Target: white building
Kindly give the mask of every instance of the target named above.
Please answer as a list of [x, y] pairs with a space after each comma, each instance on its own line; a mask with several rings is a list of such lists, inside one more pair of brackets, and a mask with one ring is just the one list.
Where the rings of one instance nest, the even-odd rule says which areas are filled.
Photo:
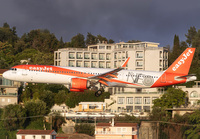
[[194, 85], [194, 86], [190, 88], [186, 88], [186, 86], [177, 86], [177, 88], [181, 88], [183, 91], [187, 93], [187, 94], [189, 105], [187, 106], [191, 108], [198, 107], [200, 106], [200, 104], [198, 104], [198, 100], [200, 100], [200, 81], [195, 81], [196, 85]]
[[126, 69], [137, 70], [142, 70], [161, 71], [167, 68], [168, 64], [168, 52], [166, 48], [162, 47], [158, 47], [159, 43], [147, 42], [129, 43], [122, 42], [118, 43], [112, 44], [101, 43], [94, 45], [89, 45], [88, 48], [67, 48], [57, 49], [59, 50], [54, 52], [54, 65], [59, 66], [79, 67], [106, 68], [116, 68], [120, 66], [129, 56], [131, 58], [130, 59]]
[[17, 139], [56, 139], [56, 135], [57, 133], [53, 130], [19, 130], [17, 134], [16, 133]]
[[[115, 138], [120, 139], [137, 139], [137, 128], [138, 124], [136, 123], [117, 123], [111, 122], [113, 123], [97, 123], [97, 125], [95, 127], [95, 139], [117, 139]], [[112, 121], [114, 121], [113, 119]]]
[[161, 97], [162, 93], [156, 92], [148, 92], [150, 93], [144, 92], [139, 93], [133, 92], [132, 93], [124, 94], [125, 93], [111, 95], [109, 99], [105, 99], [106, 107], [107, 105], [106, 109], [110, 111], [115, 113], [115, 112], [119, 113], [124, 112], [128, 112], [132, 113], [137, 112], [150, 112], [152, 109], [153, 104], [153, 100], [154, 100]]

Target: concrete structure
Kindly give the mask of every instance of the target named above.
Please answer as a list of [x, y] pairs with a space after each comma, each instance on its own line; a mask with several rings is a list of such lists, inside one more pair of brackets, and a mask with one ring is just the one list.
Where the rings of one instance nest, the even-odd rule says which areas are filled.
[[119, 43], [111, 44], [101, 43], [94, 45], [89, 45], [88, 48], [67, 48], [57, 49], [59, 50], [54, 52], [54, 65], [59, 66], [80, 67], [101, 68], [116, 68], [120, 66], [129, 56], [130, 60], [128, 64], [126, 69], [137, 70], [142, 70], [161, 71], [167, 68], [168, 64], [168, 53], [167, 49], [162, 47], [158, 47], [159, 43], [147, 42], [129, 43], [121, 42]]
[[159, 139], [159, 122], [153, 121], [141, 121], [140, 127], [139, 130], [139, 139]]
[[17, 134], [16, 133], [17, 139], [56, 139], [56, 135], [57, 133], [53, 130], [19, 130]]
[[0, 69], [0, 107], [3, 107], [10, 104], [17, 104], [18, 102], [18, 87], [20, 87], [20, 83], [18, 82], [11, 81], [6, 79], [2, 77], [3, 72], [8, 71], [5, 69]]
[[120, 139], [137, 139], [137, 123], [117, 123], [111, 122], [113, 123], [97, 123], [96, 127], [95, 128], [95, 139], [117, 139], [115, 138]]
[[192, 113], [196, 110], [199, 110], [195, 108], [168, 108], [165, 110], [172, 113], [172, 117], [173, 119], [176, 114], [183, 116], [181, 115], [183, 115], [187, 113]]

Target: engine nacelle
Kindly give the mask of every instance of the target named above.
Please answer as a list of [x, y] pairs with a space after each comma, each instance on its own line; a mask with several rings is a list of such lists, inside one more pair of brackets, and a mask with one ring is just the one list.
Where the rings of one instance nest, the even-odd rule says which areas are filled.
[[70, 91], [75, 92], [84, 92], [84, 90], [88, 89], [90, 84], [89, 85], [89, 81], [85, 79], [76, 78], [72, 78], [71, 80]]

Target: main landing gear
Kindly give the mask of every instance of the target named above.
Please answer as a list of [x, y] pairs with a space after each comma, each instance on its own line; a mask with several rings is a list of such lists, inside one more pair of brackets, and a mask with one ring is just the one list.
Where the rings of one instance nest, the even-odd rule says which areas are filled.
[[102, 90], [99, 90], [95, 92], [95, 96], [98, 97], [102, 94]]

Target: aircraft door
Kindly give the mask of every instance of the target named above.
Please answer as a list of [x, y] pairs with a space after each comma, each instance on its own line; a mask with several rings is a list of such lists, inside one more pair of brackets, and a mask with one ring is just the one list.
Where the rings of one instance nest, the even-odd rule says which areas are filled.
[[25, 66], [24, 64], [22, 72], [22, 76], [27, 76], [26, 64]]

